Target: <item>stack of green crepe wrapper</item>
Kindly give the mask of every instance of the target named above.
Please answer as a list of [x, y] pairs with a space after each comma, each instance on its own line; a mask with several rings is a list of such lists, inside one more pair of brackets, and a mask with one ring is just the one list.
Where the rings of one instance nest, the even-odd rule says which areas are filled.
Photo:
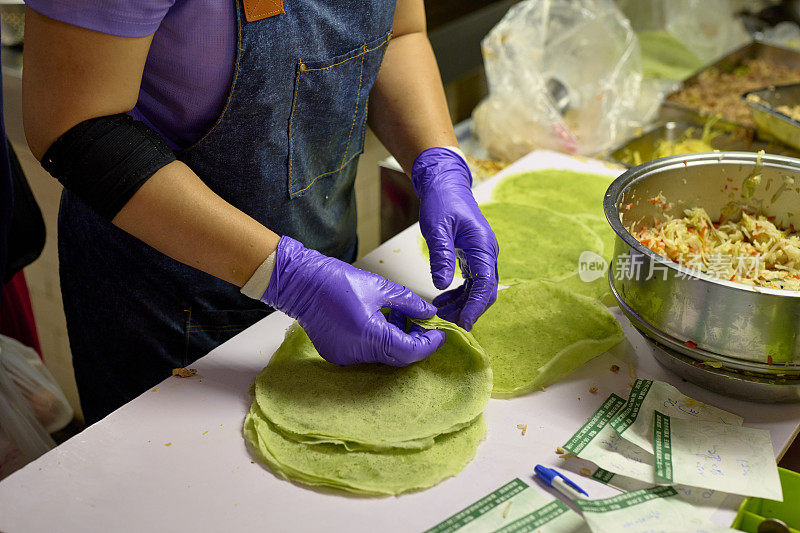
[[461, 471], [473, 457], [486, 429], [482, 414], [492, 389], [492, 371], [486, 354], [469, 333], [441, 319], [420, 322], [424, 327], [448, 330], [446, 344], [426, 360], [401, 368], [370, 364], [340, 367], [327, 362], [319, 356], [302, 328], [293, 326], [267, 366], [258, 376], [252, 389], [254, 401], [244, 423], [244, 435], [255, 455], [277, 475], [303, 484], [369, 495], [391, 495], [427, 488]]
[[605, 275], [591, 282], [583, 282], [577, 273], [581, 252], [591, 251], [609, 261], [613, 255], [615, 236], [603, 214], [603, 198], [613, 177], [565, 170], [547, 169], [508, 176], [493, 189], [493, 201], [480, 206], [499, 242], [500, 252], [498, 260], [499, 283], [511, 287], [499, 291], [497, 300], [474, 325], [473, 334], [489, 355], [494, 373], [493, 397], [509, 397], [541, 389], [558, 381], [584, 363], [605, 352], [623, 339], [623, 333], [615, 318], [603, 304], [613, 304]]

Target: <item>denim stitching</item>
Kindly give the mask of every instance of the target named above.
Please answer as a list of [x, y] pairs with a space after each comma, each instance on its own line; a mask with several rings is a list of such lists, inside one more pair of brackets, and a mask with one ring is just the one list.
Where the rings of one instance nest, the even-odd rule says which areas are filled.
[[359, 153], [363, 153], [365, 144], [366, 130], [367, 129], [363, 127], [367, 124], [368, 118], [368, 114], [369, 100], [368, 98], [365, 106], [364, 115], [364, 119], [362, 123], [362, 136]]
[[319, 175], [314, 178], [308, 186], [301, 190], [294, 193], [295, 195], [303, 192], [309, 188], [314, 184], [316, 180], [324, 176], [328, 175], [333, 174], [340, 171], [352, 161], [356, 156], [360, 155], [360, 151], [359, 153], [354, 154], [343, 163], [338, 169], [327, 172]]
[[329, 66], [317, 68], [307, 68], [306, 71], [312, 71], [327, 70], [329, 69], [347, 62], [351, 60], [362, 56], [367, 53], [374, 51], [381, 47], [387, 43], [391, 34], [390, 32], [385, 39], [379, 44], [373, 48], [369, 49], [364, 48], [360, 53], [356, 55]]
[[[290, 198], [307, 190], [321, 177], [339, 172], [358, 155], [363, 152], [363, 138], [360, 152], [353, 154], [349, 159], [347, 156], [347, 150], [349, 149], [350, 137], [352, 133], [352, 125], [347, 145], [343, 158], [347, 158], [337, 169], [315, 176], [308, 185], [304, 188], [295, 192], [292, 189], [293, 178], [292, 174], [293, 154], [293, 138], [291, 133], [293, 116], [299, 90], [299, 79], [302, 71], [325, 70], [344, 63], [361, 56], [362, 66], [362, 76], [363, 74], [363, 58], [365, 54], [381, 48], [388, 42], [391, 37], [391, 32], [389, 32], [384, 40], [378, 45], [371, 49], [365, 49], [357, 55], [330, 66], [322, 68], [317, 68], [313, 69], [305, 68], [298, 73], [296, 78], [295, 95], [293, 100], [290, 118], [289, 133], [289, 143], [290, 147], [289, 158], [289, 190]], [[358, 91], [358, 97], [360, 100], [360, 91], [362, 80], [360, 79]], [[354, 116], [354, 121], [357, 114], [358, 106], [358, 99]], [[303, 65], [301, 59], [299, 65]]]
[[185, 343], [185, 348], [182, 361], [184, 368], [188, 363], [188, 355], [190, 343], [190, 331], [191, 323], [192, 309], [190, 305], [188, 308], [183, 311], [187, 313], [186, 323], [185, 330], [186, 328]]
[[[293, 162], [293, 145], [292, 124], [299, 91], [299, 81], [302, 71], [299, 71], [296, 76], [295, 90], [290, 114], [289, 131], [289, 193], [290, 197], [294, 195], [292, 186], [293, 180], [292, 168]], [[300, 65], [303, 65], [302, 60], [300, 60]]]
[[236, 52], [235, 67], [231, 83], [225, 105], [216, 121], [210, 129], [199, 139], [187, 147], [178, 151], [177, 154], [184, 154], [195, 148], [216, 130], [225, 117], [230, 107], [239, 74], [242, 48], [241, 33], [242, 33], [241, 22], [241, 14], [239, 2], [235, 2], [237, 19], [237, 29]]
[[[355, 105], [351, 127], [349, 131], [345, 151], [343, 155], [342, 162], [340, 166], [340, 169], [344, 167], [344, 163], [346, 159], [350, 144], [353, 131], [357, 116], [360, 99], [360, 93], [363, 82], [363, 68], [364, 58], [367, 53], [362, 53], [361, 58], [359, 81], [357, 92], [357, 99]], [[366, 44], [363, 48], [366, 49]]]

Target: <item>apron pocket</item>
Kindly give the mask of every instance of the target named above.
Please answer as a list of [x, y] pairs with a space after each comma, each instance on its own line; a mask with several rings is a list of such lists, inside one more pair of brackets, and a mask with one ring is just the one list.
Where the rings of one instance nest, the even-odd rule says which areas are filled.
[[191, 307], [186, 312], [186, 324], [185, 328], [186, 346], [184, 356], [184, 366], [188, 365], [229, 339], [268, 315], [273, 311], [269, 308], [240, 310], [208, 310]]
[[289, 125], [288, 185], [290, 198], [294, 198], [309, 189], [317, 179], [334, 175], [343, 169], [354, 158], [362, 153], [369, 93], [377, 76], [385, 49], [391, 34], [390, 32], [345, 54], [322, 61], [299, 61], [296, 68], [295, 86]]

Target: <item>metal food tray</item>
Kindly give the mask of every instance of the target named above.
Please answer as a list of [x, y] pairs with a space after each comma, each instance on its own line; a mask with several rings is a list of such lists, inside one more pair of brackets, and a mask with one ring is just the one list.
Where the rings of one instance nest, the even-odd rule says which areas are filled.
[[[688, 129], [692, 128], [700, 134], [704, 128], [701, 124], [686, 122], [670, 122], [656, 126], [637, 137], [622, 144], [609, 153], [606, 159], [625, 166], [629, 168], [633, 165], [624, 161], [626, 153], [638, 151], [643, 162], [654, 160], [660, 141], [676, 141], [681, 138]], [[726, 128], [718, 129], [715, 124], [712, 130], [716, 133], [720, 133], [709, 142], [713, 149], [724, 151], [745, 151], [756, 152], [760, 150], [773, 154], [800, 158], [800, 151], [788, 147], [780, 143], [763, 141], [754, 139], [752, 130], [741, 125], [730, 125]]]
[[[673, 121], [703, 124], [710, 117], [701, 113], [696, 109], [669, 101], [669, 97], [678, 92], [684, 87], [689, 86], [696, 82], [703, 73], [712, 70], [730, 72], [746, 60], [753, 59], [761, 59], [800, 71], [800, 52], [794, 50], [757, 41], [753, 41], [728, 54], [699, 70], [682, 82], [681, 88], [667, 96], [660, 109], [659, 118], [661, 122]], [[715, 125], [715, 129], [726, 131], [733, 131], [743, 128], [754, 130], [752, 128], [737, 122], [721, 119]]]
[[742, 98], [750, 109], [751, 114], [761, 136], [774, 138], [796, 149], [800, 149], [800, 121], [780, 112], [776, 108], [782, 105], [793, 105], [800, 104], [800, 83], [778, 86], [747, 92]]
[[[702, 206], [715, 221], [733, 204], [774, 217], [776, 226], [789, 227], [800, 222], [800, 216], [794, 208], [800, 203], [800, 189], [784, 188], [778, 195], [771, 185], [784, 183], [787, 176], [797, 178], [800, 174], [800, 159], [771, 154], [763, 156], [750, 152], [721, 151], [717, 153], [695, 153], [661, 158], [630, 169], [616, 179], [605, 193], [604, 212], [616, 236], [614, 260], [608, 274], [612, 294], [632, 324], [654, 341], [670, 350], [660, 362], [679, 372], [682, 377], [722, 392], [767, 401], [800, 401], [800, 291], [746, 285], [673, 261], [647, 248], [633, 234], [638, 228], [680, 213], [687, 207]], [[719, 372], [695, 372], [693, 364], [669, 365], [677, 353], [703, 366], [720, 365]], [[763, 176], [749, 194], [737, 193], [728, 185], [743, 183], [756, 172]], [[670, 200], [662, 203], [645, 201], [659, 195]], [[734, 378], [748, 376], [747, 381]]]

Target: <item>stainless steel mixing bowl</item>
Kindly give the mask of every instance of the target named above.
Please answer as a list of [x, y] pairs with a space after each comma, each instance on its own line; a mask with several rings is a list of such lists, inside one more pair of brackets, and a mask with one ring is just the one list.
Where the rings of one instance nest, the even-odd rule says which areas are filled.
[[[611, 287], [622, 309], [636, 327], [652, 340], [713, 370], [762, 378], [773, 384], [784, 381], [798, 390], [787, 395], [800, 399], [800, 292], [749, 286], [717, 278], [677, 264], [649, 250], [629, 232], [664, 219], [665, 214], [680, 216], [685, 208], [705, 207], [713, 221], [741, 206], [774, 218], [778, 227], [800, 226], [800, 159], [765, 154], [759, 167], [762, 178], [750, 197], [743, 189], [743, 182], [756, 171], [757, 154], [746, 152], [717, 152], [674, 156], [653, 161], [628, 170], [611, 184], [604, 199], [605, 215], [617, 235], [614, 258], [609, 273]], [[657, 198], [666, 202], [649, 201]]]

